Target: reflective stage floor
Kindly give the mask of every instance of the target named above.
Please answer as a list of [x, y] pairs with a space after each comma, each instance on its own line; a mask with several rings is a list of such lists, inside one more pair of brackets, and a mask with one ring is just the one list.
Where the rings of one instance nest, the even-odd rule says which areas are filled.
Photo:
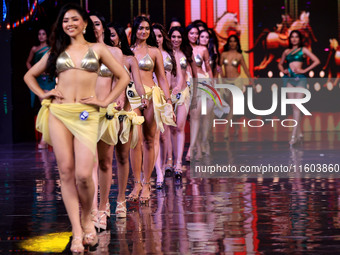
[[[113, 212], [110, 219], [110, 230], [99, 233], [100, 244], [97, 250], [87, 252], [90, 254], [253, 254], [340, 254], [340, 183], [339, 174], [333, 174], [331, 178], [251, 178], [191, 178], [190, 171], [186, 171], [181, 183], [170, 177], [165, 178], [165, 186], [163, 190], [156, 190], [153, 177], [152, 199], [147, 207], [136, 204], [128, 204], [128, 218], [116, 220]], [[35, 144], [0, 145], [0, 215], [1, 219], [0, 254], [11, 254], [67, 253], [71, 229], [60, 194], [60, 182], [52, 150], [37, 150]], [[262, 160], [268, 163], [287, 162], [299, 163], [321, 162], [327, 164], [340, 164], [340, 132], [336, 133], [315, 133], [305, 134], [305, 142], [295, 148], [288, 148], [288, 134], [284, 134], [273, 142], [257, 135], [245, 139], [231, 138], [229, 142], [216, 141], [214, 150], [227, 150], [228, 161], [237, 164]], [[117, 181], [115, 167], [110, 198], [112, 213], [116, 206]], [[130, 177], [126, 195], [130, 192], [132, 185], [132, 177]], [[185, 165], [188, 170], [190, 165]]]

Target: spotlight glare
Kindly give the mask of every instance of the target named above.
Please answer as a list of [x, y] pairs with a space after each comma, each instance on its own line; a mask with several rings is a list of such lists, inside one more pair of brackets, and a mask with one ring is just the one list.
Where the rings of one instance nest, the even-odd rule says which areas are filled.
[[325, 73], [323, 69], [322, 71], [320, 71], [319, 75], [322, 79], [325, 75]]
[[272, 71], [268, 71], [268, 77], [271, 78], [273, 77], [273, 72]]
[[320, 91], [321, 87], [320, 83], [316, 82], [314, 85], [315, 92], [316, 91]]
[[333, 85], [331, 81], [328, 81], [326, 85], [327, 85], [327, 89], [330, 91], [333, 89]]
[[271, 91], [273, 91], [274, 88], [278, 89], [278, 85], [275, 83], [273, 83], [271, 87]]
[[284, 75], [284, 73], [280, 71], [279, 75], [281, 76], [279, 77], [283, 77]]
[[258, 84], [255, 86], [255, 88], [257, 93], [260, 93], [262, 90], [262, 85]]
[[314, 72], [312, 71], [309, 72], [309, 76], [310, 78], [314, 77]]

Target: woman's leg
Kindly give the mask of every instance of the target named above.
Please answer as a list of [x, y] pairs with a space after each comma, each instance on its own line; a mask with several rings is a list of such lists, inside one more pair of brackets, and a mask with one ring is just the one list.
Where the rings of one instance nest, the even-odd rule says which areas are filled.
[[[131, 133], [130, 131], [130, 136], [128, 142], [124, 144], [122, 144], [119, 140], [117, 144], [115, 152], [117, 162], [118, 184], [118, 192], [117, 201], [116, 216], [119, 217], [126, 217], [126, 202], [125, 193], [126, 191], [129, 172], [129, 156], [131, 137]], [[122, 124], [121, 126], [121, 131], [122, 129]]]
[[[138, 125], [138, 141], [136, 146], [134, 149], [130, 149], [131, 166], [134, 178], [134, 187], [128, 197], [128, 200], [133, 201], [137, 201], [139, 196], [139, 194], [142, 188], [141, 178], [142, 160], [142, 127], [144, 123], [142, 125]], [[142, 116], [141, 112], [138, 108], [134, 110], [137, 114], [138, 116]]]
[[202, 137], [202, 142], [201, 147], [205, 153], [206, 155], [210, 155], [210, 151], [209, 136], [212, 130], [212, 119], [214, 103], [212, 99], [207, 98], [207, 114], [201, 117], [202, 125], [201, 131]]
[[79, 201], [78, 192], [76, 187], [75, 168], [74, 148], [73, 143], [74, 138], [70, 131], [65, 127], [63, 123], [51, 114], [49, 114], [49, 130], [57, 163], [60, 176], [61, 184], [61, 192], [68, 216], [70, 220], [72, 228], [73, 237], [77, 237], [82, 236], [83, 232], [80, 221], [79, 212]]
[[187, 116], [187, 111], [185, 105], [179, 105], [177, 108], [177, 119], [176, 136], [176, 140], [177, 148], [176, 153], [177, 151], [176, 160], [176, 166], [175, 171], [182, 171], [182, 160], [185, 142], [185, 127]]
[[147, 202], [150, 198], [150, 194], [151, 190], [150, 181], [151, 176], [154, 166], [154, 162], [155, 152], [154, 147], [155, 139], [155, 135], [157, 127], [154, 118], [154, 114], [153, 103], [151, 100], [149, 107], [146, 109], [144, 111], [145, 122], [143, 123], [142, 128], [144, 138], [143, 145], [143, 160], [144, 178], [143, 183], [144, 183], [140, 197], [141, 202]]
[[[297, 123], [298, 124], [294, 127], [293, 128], [292, 135], [291, 139], [289, 143], [291, 146], [295, 145], [298, 141], [298, 136], [301, 132], [301, 113], [299, 108], [295, 105], [292, 106], [293, 110], [293, 118]], [[287, 95], [289, 99], [300, 99], [304, 97], [304, 94], [302, 93], [288, 93], [288, 95]], [[294, 87], [289, 83], [288, 82], [287, 87]]]
[[199, 98], [197, 98], [197, 106], [195, 109], [191, 109], [190, 112], [190, 148], [187, 154], [187, 158], [189, 154], [190, 156], [191, 151], [195, 146], [197, 151], [196, 154], [196, 159], [200, 159], [202, 158], [201, 149], [201, 145], [198, 141], [200, 123], [201, 111], [201, 99]]
[[76, 138], [74, 138], [75, 167], [75, 173], [77, 188], [82, 210], [81, 217], [81, 221], [83, 229], [85, 234], [84, 239], [84, 243], [92, 246], [97, 243], [98, 239], [96, 235], [96, 230], [95, 230], [93, 221], [91, 219], [91, 211], [94, 195], [94, 183], [92, 177], [93, 168], [95, 160], [95, 156], [88, 147], [84, 146], [82, 142]]

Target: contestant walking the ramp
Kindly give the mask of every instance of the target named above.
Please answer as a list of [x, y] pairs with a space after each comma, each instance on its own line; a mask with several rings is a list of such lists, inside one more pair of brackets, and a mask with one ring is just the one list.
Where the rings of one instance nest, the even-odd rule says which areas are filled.
[[[233, 84], [239, 88], [239, 89], [243, 90], [244, 84], [243, 80], [240, 76], [240, 73], [238, 67], [241, 65], [246, 74], [249, 79], [250, 83], [254, 86], [253, 82], [251, 78], [249, 70], [242, 55], [242, 51], [239, 39], [236, 35], [232, 35], [228, 37], [227, 43], [224, 46], [224, 50], [221, 56], [220, 61], [220, 65], [224, 67], [222, 74], [222, 78], [228, 78], [223, 81], [227, 83]], [[223, 90], [222, 97], [225, 98], [230, 107], [230, 111], [227, 116], [228, 124], [226, 128], [224, 138], [229, 140], [229, 128], [230, 122], [233, 117], [233, 99], [231, 93], [227, 90]], [[235, 135], [237, 135], [238, 131], [235, 131]]]
[[[202, 157], [202, 149], [206, 155], [210, 155], [210, 147], [208, 139], [209, 132], [211, 129], [211, 122], [210, 120], [213, 113], [213, 108], [214, 104], [213, 100], [209, 96], [207, 99], [207, 114], [201, 117], [200, 111], [201, 107], [200, 100], [201, 91], [198, 91], [197, 96], [198, 108], [190, 112], [191, 124], [190, 130], [191, 132], [191, 140], [190, 147], [187, 153], [186, 159], [189, 160], [191, 151], [192, 148], [196, 148], [196, 159], [200, 160]], [[201, 84], [201, 82], [209, 85], [213, 85], [213, 75], [210, 67], [209, 60], [209, 54], [207, 48], [204, 46], [197, 45], [197, 41], [199, 36], [198, 28], [195, 25], [191, 24], [185, 29], [186, 37], [190, 44], [193, 50], [194, 61], [196, 65], [197, 69], [197, 79], [198, 77]]]
[[[77, 4], [66, 4], [60, 11], [53, 31], [55, 40], [51, 42], [51, 50], [34, 66], [28, 71], [24, 78], [30, 89], [41, 98], [46, 99], [42, 103], [37, 122], [37, 129], [43, 133], [44, 140], [53, 146], [57, 161], [61, 182], [61, 190], [63, 199], [72, 227], [73, 238], [70, 251], [80, 253], [84, 251], [84, 245], [96, 246], [98, 240], [90, 212], [94, 195], [94, 186], [92, 178], [92, 173], [97, 143], [99, 118], [98, 107], [106, 107], [121, 94], [129, 81], [128, 76], [124, 70], [114, 58], [105, 45], [96, 42], [92, 22], [85, 11]], [[107, 97], [102, 100], [97, 100], [95, 92], [96, 82], [101, 63], [105, 64], [118, 80], [117, 84]], [[45, 93], [39, 86], [35, 78], [45, 71], [51, 76], [58, 75], [58, 84], [57, 88]], [[81, 215], [79, 211], [79, 202], [81, 206]]]
[[[145, 121], [142, 126], [143, 138], [144, 138], [143, 147], [143, 166], [144, 174], [143, 187], [140, 196], [140, 203], [146, 203], [150, 198], [150, 194], [151, 190], [150, 179], [154, 165], [154, 159], [155, 155], [154, 148], [155, 133], [157, 128], [164, 132], [163, 123], [169, 125], [175, 125], [173, 118], [175, 117], [173, 112], [169, 90], [169, 86], [165, 76], [162, 54], [157, 47], [156, 39], [149, 20], [146, 17], [140, 16], [135, 19], [132, 30], [131, 41], [132, 49], [138, 61], [141, 77], [146, 93], [147, 98], [151, 101], [148, 108], [141, 111], [137, 108], [140, 104], [138, 99], [127, 91], [129, 100], [131, 105], [139, 115], [143, 114]], [[142, 154], [141, 147], [137, 145], [130, 155], [134, 158], [136, 154]], [[141, 174], [141, 165], [132, 170], [135, 177]], [[135, 187], [130, 197], [133, 200], [138, 199], [138, 195], [135, 189], [138, 184]], [[160, 88], [153, 82], [153, 74], [155, 72]], [[164, 96], [161, 95], [161, 89], [163, 90]]]
[[[135, 105], [141, 110], [148, 108], [149, 104], [149, 99], [147, 99], [140, 75], [138, 64], [133, 52], [131, 51], [125, 31], [125, 30], [121, 25], [117, 24], [109, 24], [108, 26], [111, 32], [111, 40], [115, 46], [119, 47], [122, 51], [124, 55], [124, 67], [129, 74], [131, 79], [126, 91], [126, 94], [129, 99], [135, 98], [138, 102], [138, 105], [134, 100]], [[134, 191], [129, 195], [128, 199], [134, 201], [138, 199], [138, 195], [142, 188], [141, 176], [139, 175], [135, 176], [135, 182]], [[141, 139], [138, 137], [142, 135], [141, 125], [135, 126], [133, 132], [133, 138], [131, 142], [131, 148], [133, 149], [137, 146], [141, 147]], [[141, 165], [142, 159], [142, 153], [138, 154], [135, 154], [133, 158], [131, 156], [131, 163], [132, 169], [135, 169]], [[119, 189], [119, 195], [122, 191], [125, 197], [125, 194], [127, 183], [125, 182], [122, 184], [118, 183]], [[135, 118], [139, 118], [144, 121], [144, 116], [138, 116]], [[130, 113], [136, 115], [137, 115], [136, 111], [131, 110]], [[128, 104], [128, 109], [133, 109], [130, 104]], [[140, 95], [142, 98], [136, 96], [134, 95]], [[130, 170], [127, 168], [127, 172]], [[117, 180], [120, 181], [120, 178]]]
[[[130, 131], [136, 122], [136, 114], [130, 114], [124, 111], [124, 107], [127, 102], [124, 90], [117, 100], [106, 108], [100, 108], [98, 145], [97, 145], [99, 164], [99, 185], [100, 195], [99, 212], [97, 205], [97, 195], [95, 195], [93, 206], [91, 213], [92, 219], [97, 229], [107, 230], [107, 220], [110, 216], [110, 207], [109, 196], [112, 179], [112, 171], [113, 149], [116, 144], [116, 152], [119, 193], [117, 199], [116, 217], [126, 217], [125, 193], [129, 169], [129, 163]], [[114, 47], [110, 39], [110, 31], [105, 24], [105, 20], [101, 14], [94, 12], [89, 15], [94, 24], [97, 41], [106, 45], [111, 53], [120, 64], [124, 61], [123, 53], [118, 47]], [[111, 71], [103, 64], [101, 64], [96, 86], [96, 95], [98, 99], [105, 99], [116, 85], [116, 80]], [[94, 169], [94, 182], [98, 187], [98, 166], [96, 165]], [[99, 193], [96, 190], [95, 194]]]
[[[32, 67], [32, 63], [35, 64], [48, 52], [50, 48], [48, 44], [48, 38], [47, 31], [43, 28], [39, 29], [38, 34], [39, 45], [35, 46], [32, 47], [30, 51], [29, 55], [27, 59], [26, 64], [28, 70]], [[37, 77], [37, 81], [40, 87], [46, 92], [54, 88], [55, 86], [55, 77], [51, 78], [46, 74], [44, 73]], [[31, 100], [31, 107], [34, 108], [35, 104], [36, 95], [31, 91], [30, 90]], [[38, 143], [38, 148], [41, 149], [47, 148], [47, 146], [46, 141], [45, 143], [41, 137], [41, 140], [39, 144]], [[36, 116], [36, 111], [35, 114]]]
[[[183, 84], [183, 77], [181, 73], [180, 64], [177, 65], [173, 50], [172, 45], [164, 27], [160, 24], [157, 23], [153, 25], [153, 30], [155, 34], [157, 43], [163, 57], [164, 68], [166, 77], [170, 87], [171, 99], [173, 96], [171, 87], [173, 82], [175, 88], [179, 84]], [[172, 145], [170, 135], [170, 130], [168, 126], [164, 124], [164, 132], [160, 134], [160, 130], [156, 131], [155, 149], [156, 159], [157, 157], [155, 166], [157, 175], [156, 188], [161, 189], [163, 188], [164, 178], [166, 168], [172, 172]], [[165, 163], [168, 155], [167, 167], [165, 167]], [[179, 91], [174, 90], [175, 97]], [[190, 102], [190, 95], [188, 89], [188, 99]], [[177, 129], [178, 127], [178, 118], [177, 120]], [[155, 82], [159, 83], [157, 80]]]
[[[294, 29], [289, 36], [289, 44], [288, 48], [283, 53], [280, 61], [278, 65], [279, 70], [284, 73], [284, 86], [289, 87], [298, 87], [307, 88], [307, 79], [304, 74], [308, 72], [320, 64], [320, 60], [310, 51], [303, 45], [303, 37], [300, 31]], [[289, 143], [291, 147], [302, 141], [303, 135], [301, 129], [301, 113], [299, 109], [296, 105], [293, 105], [293, 117], [297, 124], [293, 129], [292, 136]], [[302, 93], [288, 93], [288, 98], [293, 99], [303, 98], [304, 94]], [[309, 66], [303, 69], [303, 64], [306, 56], [310, 58], [312, 62]], [[283, 65], [286, 60], [289, 67], [286, 70]]]
[[190, 104], [190, 92], [186, 82], [188, 78], [187, 67], [190, 66], [194, 74], [193, 76], [196, 77], [196, 66], [193, 60], [192, 49], [185, 38], [184, 31], [181, 27], [174, 27], [170, 29], [169, 34], [172, 46], [173, 46], [176, 63], [178, 67], [177, 72], [178, 80], [171, 79], [170, 87], [172, 91], [171, 97], [175, 110], [177, 122], [177, 127], [171, 127], [171, 131], [174, 151], [175, 161], [176, 162], [174, 170], [175, 176], [178, 179], [182, 177], [182, 159], [184, 150], [185, 140], [185, 126]]

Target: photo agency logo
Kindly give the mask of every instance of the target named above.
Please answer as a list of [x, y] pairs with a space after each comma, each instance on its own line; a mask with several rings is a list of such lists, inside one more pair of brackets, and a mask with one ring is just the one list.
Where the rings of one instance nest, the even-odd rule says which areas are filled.
[[[271, 90], [272, 91], [271, 95], [272, 101], [270, 108], [264, 109], [257, 109], [254, 105], [254, 94], [252, 86], [246, 89], [247, 103], [245, 105], [245, 95], [241, 89], [233, 84], [219, 84], [217, 79], [215, 82], [215, 86], [213, 87], [204, 83], [200, 82], [198, 88], [207, 93], [201, 93], [201, 115], [205, 115], [209, 114], [207, 108], [207, 101], [211, 99], [215, 102], [215, 107], [222, 108], [225, 103], [221, 95], [227, 94], [225, 92], [229, 93], [232, 98], [232, 112], [234, 116], [245, 116], [245, 107], [247, 107], [250, 113], [255, 114], [253, 115], [264, 117], [273, 114], [280, 106], [280, 112], [281, 116], [287, 116], [287, 109], [289, 104], [296, 107], [305, 115], [312, 115], [304, 105], [311, 100], [311, 94], [308, 89], [301, 87], [281, 87], [279, 93], [279, 89], [277, 86], [273, 86]], [[251, 127], [261, 127], [268, 122], [273, 128], [277, 123], [285, 127], [295, 127], [298, 123], [296, 120], [292, 119], [259, 118], [240, 121], [227, 120], [226, 118], [213, 118], [213, 127], [220, 125], [239, 125]], [[288, 94], [300, 95], [295, 97], [288, 96]], [[219, 102], [217, 103], [215, 98], [217, 98]], [[208, 91], [209, 88], [212, 92]], [[267, 85], [263, 83], [263, 86]]]

